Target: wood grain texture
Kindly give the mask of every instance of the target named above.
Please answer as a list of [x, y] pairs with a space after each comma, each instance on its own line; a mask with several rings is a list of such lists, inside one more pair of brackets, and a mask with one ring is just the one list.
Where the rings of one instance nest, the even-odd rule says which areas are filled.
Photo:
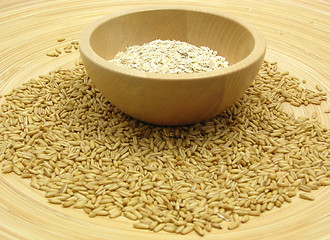
[[[62, 55], [58, 58], [46, 57], [46, 53], [59, 44], [56, 40], [60, 35], [66, 37], [66, 42], [78, 38], [81, 31], [91, 22], [101, 16], [114, 11], [134, 6], [143, 6], [147, 4], [147, 0], [137, 1], [67, 1], [61, 0], [53, 1], [35, 0], [31, 1], [15, 0], [1, 0], [0, 5], [0, 27], [2, 31], [0, 38], [0, 93], [3, 94], [31, 78], [47, 72], [61, 66], [71, 66], [78, 57], [78, 52]], [[168, 1], [168, 3], [185, 4], [215, 8], [227, 13], [236, 15], [252, 23], [265, 35], [268, 45], [266, 59], [278, 61], [280, 70], [289, 71], [294, 75], [307, 81], [306, 86], [313, 89], [317, 83], [330, 95], [329, 71], [330, 55], [329, 19], [330, 5], [327, 1], [317, 0], [312, 1], [306, 0], [233, 0], [181, 1]], [[161, 232], [156, 234], [132, 228], [132, 223], [123, 218], [112, 220], [106, 217], [98, 217], [91, 219], [83, 212], [75, 209], [64, 209], [60, 206], [48, 204], [42, 193], [29, 187], [26, 181], [13, 174], [0, 174], [0, 239], [106, 239], [143, 239], [147, 240], [156, 239], [162, 240], [173, 239], [202, 239], [195, 234], [180, 236]], [[253, 219], [233, 231], [215, 229], [203, 238], [208, 240], [215, 239], [303, 239], [324, 240], [329, 239], [329, 214], [330, 210], [329, 195], [329, 188], [322, 188], [315, 193], [316, 200], [312, 202], [294, 198], [292, 204], [284, 204], [281, 208], [273, 210]], [[298, 116], [304, 115], [310, 117], [316, 110], [318, 120], [330, 128], [330, 115], [323, 112], [330, 108], [330, 100], [319, 106], [310, 106], [302, 108], [286, 107], [287, 111], [293, 112]], [[164, 2], [155, 0], [154, 4]]]

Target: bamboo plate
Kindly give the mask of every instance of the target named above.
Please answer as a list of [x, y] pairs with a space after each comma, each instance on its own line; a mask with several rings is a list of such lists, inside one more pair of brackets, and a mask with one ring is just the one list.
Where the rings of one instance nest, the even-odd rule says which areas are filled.
[[[1, 0], [0, 5], [0, 94], [6, 93], [23, 82], [61, 66], [71, 66], [78, 57], [79, 53], [63, 54], [58, 58], [47, 57], [45, 54], [59, 44], [56, 39], [61, 36], [66, 37], [66, 42], [77, 39], [82, 29], [95, 19], [110, 12], [129, 7], [148, 5], [148, 0], [118, 1], [57, 0], [52, 1], [40, 0]], [[167, 1], [167, 4], [185, 4], [215, 8], [227, 13], [236, 15], [252, 23], [265, 35], [268, 45], [266, 59], [278, 61], [279, 68], [307, 81], [306, 87], [313, 89], [317, 83], [330, 95], [329, 71], [330, 55], [329, 19], [330, 5], [328, 1], [316, 0], [312, 1], [306, 0], [230, 0], [182, 1]], [[59, 206], [49, 204], [41, 192], [29, 187], [27, 182], [14, 174], [0, 174], [0, 239], [84, 239], [88, 240], [99, 239], [143, 239], [147, 240], [156, 239], [162, 240], [175, 239], [201, 239], [197, 234], [182, 236], [162, 232], [156, 233], [133, 229], [131, 222], [123, 217], [113, 220], [106, 217], [89, 218], [84, 212], [76, 209], [64, 209]], [[312, 202], [294, 198], [292, 204], [284, 204], [281, 208], [265, 213], [234, 230], [213, 230], [204, 237], [204, 239], [311, 239], [330, 239], [329, 220], [330, 205], [329, 200], [329, 187], [323, 188], [315, 193], [316, 200]], [[286, 109], [298, 116], [304, 115], [310, 117], [315, 110], [318, 120], [330, 128], [330, 115], [324, 112], [330, 109], [330, 100], [321, 105], [302, 108], [287, 107]], [[153, 1], [154, 5], [163, 1]]]

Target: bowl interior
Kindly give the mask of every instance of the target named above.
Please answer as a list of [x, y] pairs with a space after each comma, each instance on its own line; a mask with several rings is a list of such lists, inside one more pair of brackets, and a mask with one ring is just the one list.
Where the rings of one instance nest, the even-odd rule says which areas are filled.
[[205, 46], [217, 51], [219, 55], [225, 56], [230, 65], [234, 64], [244, 59], [251, 53], [254, 48], [255, 42], [254, 38], [247, 28], [229, 17], [194, 11], [178, 9], [160, 9], [156, 10], [148, 10], [122, 15], [106, 20], [95, 29], [90, 37], [90, 45], [97, 55], [107, 60], [113, 59], [116, 54], [120, 51], [125, 51], [127, 47], [135, 45], [141, 45], [157, 39], [166, 40], [177, 40], [187, 42], [199, 46]]

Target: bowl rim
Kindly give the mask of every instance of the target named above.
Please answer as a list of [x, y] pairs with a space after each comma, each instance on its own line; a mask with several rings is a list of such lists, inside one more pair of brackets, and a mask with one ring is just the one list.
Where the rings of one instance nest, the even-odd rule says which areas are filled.
[[[266, 42], [263, 34], [256, 29], [252, 24], [247, 22], [239, 17], [228, 14], [217, 10], [204, 7], [196, 7], [177, 5], [150, 5], [148, 6], [130, 8], [110, 13], [101, 17], [88, 25], [81, 33], [79, 39], [79, 51], [84, 57], [88, 58], [95, 64], [104, 69], [110, 70], [118, 74], [123, 74], [131, 77], [142, 78], [147, 78], [157, 80], [187, 80], [211, 78], [219, 76], [228, 75], [246, 68], [251, 65], [256, 61], [263, 57], [266, 51]], [[231, 20], [242, 26], [250, 32], [255, 42], [253, 50], [242, 60], [225, 68], [205, 72], [195, 73], [186, 73], [178, 74], [160, 73], [146, 72], [128, 68], [119, 65], [115, 63], [112, 63], [98, 55], [93, 49], [90, 44], [90, 38], [93, 32], [104, 23], [116, 18], [129, 14], [140, 12], [153, 11], [157, 11], [159, 10], [178, 10], [200, 12], [214, 15]]]

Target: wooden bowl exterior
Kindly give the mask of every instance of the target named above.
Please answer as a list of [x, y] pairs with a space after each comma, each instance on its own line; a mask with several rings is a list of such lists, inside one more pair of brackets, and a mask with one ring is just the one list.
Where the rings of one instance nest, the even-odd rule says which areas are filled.
[[[80, 35], [80, 51], [85, 67], [96, 86], [114, 105], [127, 114], [135, 118], [149, 123], [161, 125], [181, 125], [190, 124], [209, 119], [222, 112], [241, 96], [249, 86], [259, 70], [264, 57], [266, 46], [263, 36], [250, 25], [243, 22], [234, 17], [214, 11], [183, 7], [153, 7], [155, 8], [133, 9], [111, 14], [93, 23]], [[207, 46], [225, 56], [232, 65], [227, 68], [210, 72], [189, 74], [166, 74], [146, 73], [118, 66], [107, 61], [113, 58], [118, 51], [123, 51], [127, 46], [139, 45], [156, 39], [173, 39], [183, 41], [201, 46]]]

